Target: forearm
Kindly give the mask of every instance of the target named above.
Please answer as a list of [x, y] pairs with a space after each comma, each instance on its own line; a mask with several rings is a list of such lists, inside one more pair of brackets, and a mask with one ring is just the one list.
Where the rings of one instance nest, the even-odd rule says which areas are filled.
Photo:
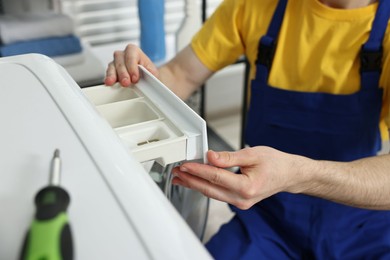
[[192, 93], [196, 91], [201, 84], [198, 84], [189, 80], [188, 78], [178, 65], [174, 63], [169, 63], [159, 68], [159, 79], [179, 97], [183, 100], [185, 100], [190, 97]]
[[163, 66], [159, 68], [159, 79], [177, 95], [182, 99], [185, 100], [195, 91], [212, 75], [212, 71], [208, 70], [200, 61], [192, 50], [190, 46], [187, 46], [177, 55], [173, 59]]
[[375, 209], [390, 209], [390, 155], [382, 155], [349, 162], [310, 161], [300, 168], [303, 185], [294, 191], [315, 196], [356, 207]]

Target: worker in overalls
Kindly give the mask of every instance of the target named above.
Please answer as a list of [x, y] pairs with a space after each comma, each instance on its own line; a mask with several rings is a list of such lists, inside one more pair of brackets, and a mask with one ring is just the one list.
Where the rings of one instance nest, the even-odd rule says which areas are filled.
[[[235, 216], [205, 245], [216, 259], [390, 259], [390, 211], [390, 190], [390, 155], [376, 155], [386, 137], [389, 121], [390, 57], [390, 34], [387, 29], [390, 15], [390, 0], [225, 0], [192, 40], [191, 44], [165, 65], [157, 69], [138, 47], [130, 44], [125, 51], [115, 52], [114, 61], [108, 67], [105, 82], [110, 85], [117, 81], [126, 86], [139, 80], [137, 63], [145, 66], [184, 100], [216, 71], [232, 63], [244, 53], [251, 64], [251, 93], [245, 136], [249, 148], [234, 152], [208, 152], [209, 164], [185, 163], [174, 170], [174, 183], [197, 190], [210, 197], [230, 203]], [[240, 173], [236, 174], [223, 169], [239, 165]]]

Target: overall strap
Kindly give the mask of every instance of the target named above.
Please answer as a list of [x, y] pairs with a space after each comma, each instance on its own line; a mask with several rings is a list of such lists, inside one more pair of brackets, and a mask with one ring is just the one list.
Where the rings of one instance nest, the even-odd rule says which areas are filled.
[[390, 16], [390, 0], [380, 0], [376, 14], [373, 22], [371, 31], [368, 39], [366, 43], [362, 45], [360, 56], [360, 61], [361, 65], [360, 69], [361, 79], [361, 83], [362, 89], [374, 88], [378, 88], [381, 73], [382, 65], [383, 51], [382, 44], [387, 27]]
[[284, 16], [285, 11], [287, 4], [287, 0], [279, 0], [278, 4], [275, 10], [271, 21], [267, 31], [266, 35], [262, 36], [259, 43], [258, 48], [257, 60], [256, 61], [257, 67], [256, 78], [261, 78], [265, 79], [265, 83], [268, 79], [268, 74], [271, 67], [276, 47], [276, 42]]

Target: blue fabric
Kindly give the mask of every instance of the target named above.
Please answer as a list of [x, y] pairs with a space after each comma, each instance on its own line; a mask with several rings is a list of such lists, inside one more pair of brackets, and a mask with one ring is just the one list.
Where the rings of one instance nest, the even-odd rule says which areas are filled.
[[138, 0], [138, 11], [140, 22], [140, 44], [141, 48], [153, 62], [156, 62], [164, 60], [166, 56], [165, 31], [164, 16], [164, 10], [165, 6], [164, 4], [165, 0]]
[[268, 199], [249, 210], [241, 210], [232, 206], [232, 210], [236, 213], [235, 217], [221, 228], [215, 236], [205, 245], [215, 260], [230, 260], [275, 259], [279, 260], [302, 259], [315, 259], [319, 260], [338, 259], [348, 260], [363, 259], [390, 259], [390, 212], [364, 210], [345, 206], [321, 199], [303, 195], [293, 195], [286, 193], [281, 193]]
[[[234, 219], [222, 227], [206, 246], [215, 259], [390, 259], [390, 212], [360, 209], [305, 195], [284, 193], [279, 193], [258, 203], [248, 210], [240, 210], [232, 206], [232, 210], [236, 213]], [[268, 85], [269, 64], [258, 58], [256, 74], [251, 87], [251, 100], [247, 118], [246, 141], [250, 146], [265, 145], [290, 153], [303, 155], [314, 159], [340, 161], [349, 161], [375, 155], [381, 147], [379, 124], [383, 92], [379, 85], [380, 68], [376, 71], [367, 71], [361, 74], [361, 88], [358, 92], [348, 95], [337, 95], [322, 93], [309, 93], [285, 90]], [[367, 46], [375, 46], [375, 51], [382, 46], [376, 46], [379, 39], [383, 39], [384, 27], [388, 23], [389, 1], [381, 0], [374, 23], [379, 28], [373, 28], [369, 39]], [[274, 28], [279, 28], [284, 15], [277, 7], [268, 31], [273, 35], [268, 34], [261, 38], [258, 48], [271, 47], [277, 42], [277, 34]], [[285, 1], [280, 1], [278, 5], [283, 5]]]
[[[264, 259], [299, 259], [300, 257], [299, 253], [297, 253], [297, 247], [293, 241], [285, 243], [283, 239], [284, 231], [271, 228], [268, 222], [274, 220], [268, 220], [264, 218], [258, 218], [255, 214], [256, 212], [249, 211], [244, 217], [236, 215], [232, 220], [222, 226], [218, 233], [218, 236], [214, 236], [205, 246], [215, 259], [227, 260]], [[267, 239], [267, 237], [257, 236], [257, 230], [275, 238], [273, 239]]]
[[71, 35], [70, 36], [58, 37], [44, 38], [36, 40], [27, 41], [14, 43], [6, 45], [0, 45], [0, 56], [2, 57], [22, 54], [31, 53], [38, 53], [46, 55], [51, 57], [72, 54], [79, 53], [82, 51], [82, 47], [79, 38], [75, 36]]
[[[390, 16], [390, 1], [380, 1], [378, 7], [377, 13], [372, 26], [372, 30], [370, 34], [369, 38], [366, 43], [362, 47], [362, 53], [371, 53], [380, 52], [377, 63], [381, 63], [383, 52], [382, 47], [382, 43], [387, 26], [388, 21]], [[363, 89], [371, 88], [379, 85], [381, 70], [380, 69], [376, 70], [372, 70], [368, 71], [362, 70], [361, 75], [361, 85]]]
[[[382, 101], [382, 90], [378, 87], [369, 91], [362, 91], [349, 95], [334, 95], [322, 93], [308, 93], [287, 91], [267, 86], [259, 87], [260, 81], [256, 79], [252, 82], [251, 97], [252, 101], [248, 115], [248, 122], [246, 130], [246, 141], [250, 146], [265, 145], [287, 152], [306, 156], [315, 159], [342, 161], [349, 161], [373, 155], [381, 148], [381, 142], [379, 128], [379, 119]], [[258, 78], [264, 79], [264, 76]]]
[[268, 28], [266, 36], [270, 37], [271, 38], [276, 39], [280, 30], [281, 24], [282, 26], [283, 19], [278, 19], [278, 17], [283, 17], [284, 15], [287, 4], [287, 0], [279, 0], [279, 1], [274, 13], [274, 18], [276, 18], [277, 19], [272, 19]]
[[386, 29], [387, 29], [387, 23], [389, 19], [390, 15], [390, 2], [385, 0], [381, 0], [380, 2], [379, 0], [378, 10], [372, 26], [372, 31], [367, 42], [364, 44], [364, 48], [371, 51], [378, 50], [381, 48]]

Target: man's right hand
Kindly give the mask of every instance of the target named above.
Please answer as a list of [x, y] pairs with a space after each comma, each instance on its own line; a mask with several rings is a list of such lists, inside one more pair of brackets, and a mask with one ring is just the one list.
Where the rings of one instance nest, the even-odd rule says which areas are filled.
[[124, 51], [115, 51], [113, 61], [109, 63], [106, 71], [106, 75], [104, 81], [106, 85], [110, 86], [117, 82], [126, 87], [130, 85], [138, 82], [139, 78], [139, 73], [138, 64], [143, 66], [154, 75], [158, 78], [158, 69], [154, 64], [139, 47], [133, 44], [128, 44]]

